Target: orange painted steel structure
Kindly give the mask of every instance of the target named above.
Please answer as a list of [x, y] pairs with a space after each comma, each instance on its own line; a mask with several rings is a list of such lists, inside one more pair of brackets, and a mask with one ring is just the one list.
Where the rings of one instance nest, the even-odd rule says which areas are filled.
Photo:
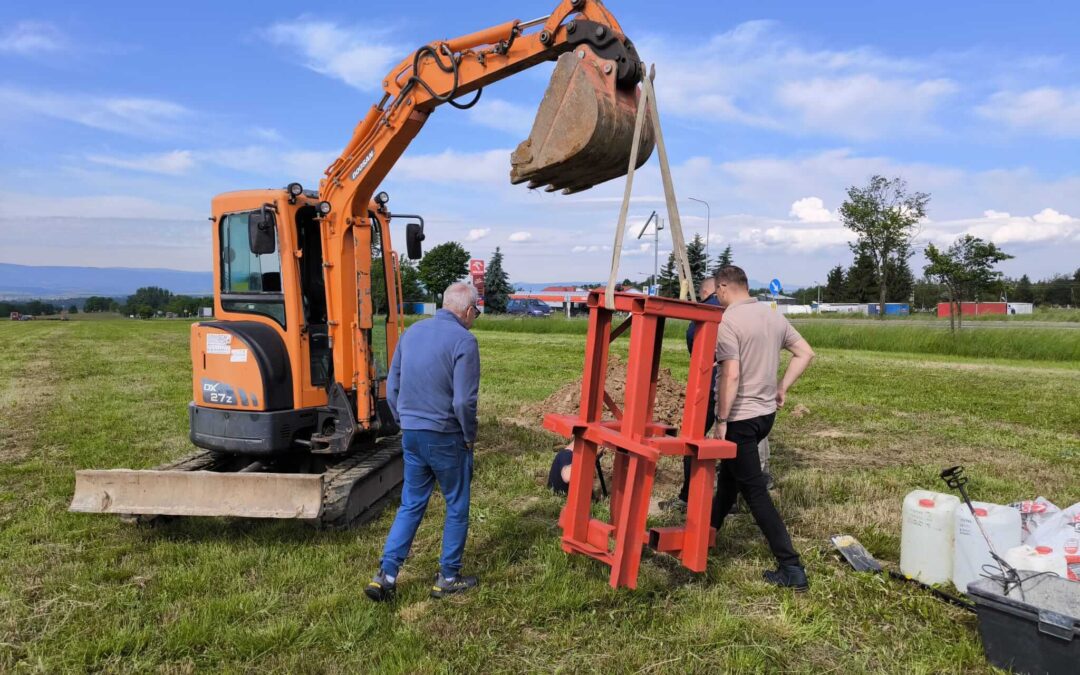
[[[677, 556], [690, 571], [704, 572], [708, 549], [716, 535], [710, 523], [716, 460], [735, 456], [736, 447], [732, 442], [705, 437], [705, 425], [721, 310], [713, 306], [651, 296], [615, 293], [614, 311], [604, 308], [603, 288], [589, 293], [589, 322], [579, 415], [548, 415], [544, 419], [545, 428], [573, 439], [573, 459], [568, 497], [560, 519], [563, 551], [587, 555], [611, 566], [610, 586], [635, 588], [644, 544]], [[684, 319], [698, 323], [692, 349], [683, 415], [679, 429], [653, 421], [657, 378], [666, 319]], [[657, 462], [662, 455], [691, 456], [690, 492], [685, 524], [677, 527], [645, 529]], [[628, 329], [631, 335], [623, 409], [619, 409], [605, 390], [610, 343]], [[614, 450], [614, 469], [611, 483], [610, 516], [608, 523], [590, 517], [597, 452], [601, 446]], [[616, 311], [630, 314], [621, 325], [613, 327]], [[615, 419], [602, 419], [606, 407]]]

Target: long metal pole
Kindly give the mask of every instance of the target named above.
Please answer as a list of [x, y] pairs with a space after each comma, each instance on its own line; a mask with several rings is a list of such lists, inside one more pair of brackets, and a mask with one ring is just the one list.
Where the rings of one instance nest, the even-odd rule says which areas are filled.
[[688, 199], [704, 204], [707, 209], [707, 228], [705, 245], [706, 261], [708, 267], [709, 249], [709, 241], [711, 225], [711, 208], [708, 202], [704, 200], [692, 197], [688, 197]]
[[658, 217], [655, 225], [654, 226], [654, 265], [653, 286], [655, 290], [655, 295], [659, 295], [658, 272], [658, 251], [659, 231], [661, 227], [662, 219]]

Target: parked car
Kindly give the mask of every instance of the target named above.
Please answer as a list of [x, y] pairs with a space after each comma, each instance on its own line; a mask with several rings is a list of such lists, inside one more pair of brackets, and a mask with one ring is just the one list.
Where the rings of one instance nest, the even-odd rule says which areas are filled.
[[552, 314], [552, 310], [547, 304], [540, 300], [533, 298], [526, 299], [510, 300], [507, 306], [507, 313], [513, 315], [540, 317], [546, 317]]

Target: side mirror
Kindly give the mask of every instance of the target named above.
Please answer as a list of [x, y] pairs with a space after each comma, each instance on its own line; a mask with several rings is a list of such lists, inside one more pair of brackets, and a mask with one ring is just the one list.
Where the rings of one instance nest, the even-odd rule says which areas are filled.
[[422, 224], [418, 223], [409, 223], [406, 228], [406, 241], [408, 258], [412, 260], [419, 260], [422, 256], [422, 247], [421, 243], [425, 238]]
[[274, 212], [265, 204], [260, 211], [254, 212], [249, 215], [249, 240], [250, 252], [255, 255], [273, 254], [276, 250], [276, 220]]

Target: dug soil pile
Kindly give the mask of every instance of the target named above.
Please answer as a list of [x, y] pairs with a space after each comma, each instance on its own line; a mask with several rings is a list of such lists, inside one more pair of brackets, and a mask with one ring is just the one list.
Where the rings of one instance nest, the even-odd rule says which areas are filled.
[[[579, 413], [582, 383], [580, 378], [566, 384], [540, 403], [523, 406], [517, 418], [510, 420], [517, 424], [533, 428], [541, 428], [544, 415], [550, 413], [571, 415]], [[669, 369], [661, 368], [658, 373], [654, 420], [678, 427], [681, 423], [685, 385], [674, 378]], [[660, 511], [658, 505], [659, 500], [673, 496], [677, 493], [682, 481], [682, 463], [680, 458], [664, 457], [658, 464], [654, 482], [653, 496], [650, 506], [650, 515], [657, 515]], [[624, 404], [627, 365], [624, 361], [610, 355], [605, 385], [606, 390], [620, 410]], [[611, 480], [612, 454], [606, 452], [601, 460], [606, 477]], [[547, 474], [537, 475], [538, 484], [544, 484]], [[613, 415], [605, 409], [604, 419], [613, 419]]]
[[[540, 403], [523, 406], [519, 417], [516, 421], [521, 424], [541, 426], [544, 415], [550, 413], [571, 415], [579, 413], [582, 383], [580, 378], [563, 386]], [[654, 420], [678, 427], [681, 423], [685, 384], [675, 380], [669, 369], [661, 368], [658, 373], [656, 401], [654, 411]], [[627, 366], [625, 362], [611, 355], [609, 360], [605, 386], [606, 390], [619, 408], [623, 407], [625, 397], [626, 375]], [[605, 409], [604, 418], [612, 419], [613, 415]]]

